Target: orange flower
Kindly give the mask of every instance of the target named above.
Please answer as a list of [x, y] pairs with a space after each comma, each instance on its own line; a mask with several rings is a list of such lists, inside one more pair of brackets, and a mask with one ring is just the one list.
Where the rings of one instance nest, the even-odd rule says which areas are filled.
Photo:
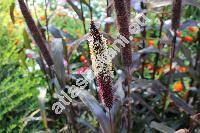
[[43, 15], [44, 16], [40, 16], [40, 20], [43, 21], [47, 20], [45, 19], [47, 18]]
[[149, 40], [148, 42], [148, 46], [153, 46], [154, 45], [154, 41], [153, 40]]
[[192, 42], [193, 40], [193, 38], [189, 36], [187, 36], [183, 39], [188, 42]]
[[16, 22], [17, 24], [22, 25], [23, 24], [23, 20], [22, 19], [18, 19]]
[[78, 37], [81, 37], [82, 35], [80, 30], [78, 30], [80, 29], [76, 30]]
[[17, 38], [14, 43], [16, 45], [18, 45], [20, 42], [19, 38], [18, 40]]
[[188, 70], [187, 67], [181, 66], [180, 65], [178, 69], [180, 73], [181, 72], [186, 72]]
[[66, 13], [65, 13], [60, 12], [56, 14], [60, 17], [66, 16]]
[[181, 31], [177, 31], [177, 36], [180, 37], [181, 37], [182, 33]]
[[13, 24], [9, 24], [8, 27], [9, 34], [10, 33], [12, 33], [14, 29], [14, 25]]
[[157, 71], [159, 74], [163, 73], [164, 69], [164, 67], [163, 69], [162, 67], [157, 70]]
[[193, 26], [189, 26], [188, 29], [190, 32], [197, 32], [198, 31], [198, 27]]
[[14, 11], [15, 16], [20, 16], [20, 12], [16, 11], [15, 13]]
[[154, 68], [155, 67], [150, 64], [146, 64], [146, 66], [152, 73], [154, 69]]
[[135, 42], [140, 42], [140, 39], [138, 38], [133, 38], [132, 41]]
[[182, 81], [178, 81], [174, 83], [173, 88], [174, 93], [175, 92], [179, 92], [183, 91], [183, 87], [184, 88], [182, 83], [180, 82]]
[[81, 32], [78, 28], [76, 31], [77, 33], [81, 33]]
[[85, 56], [81, 55], [80, 60], [82, 62], [84, 62], [86, 60]]
[[65, 28], [63, 31], [63, 32], [67, 33], [68, 32]]

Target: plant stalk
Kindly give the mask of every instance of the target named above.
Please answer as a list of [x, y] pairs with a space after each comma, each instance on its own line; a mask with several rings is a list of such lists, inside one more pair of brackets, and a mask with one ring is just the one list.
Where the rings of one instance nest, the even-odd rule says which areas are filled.
[[[142, 37], [142, 48], [145, 48], [146, 44], [145, 45], [146, 41], [146, 26], [143, 26]], [[142, 66], [141, 73], [141, 77], [144, 78], [144, 73], [145, 61], [143, 57], [145, 56], [142, 56]], [[146, 8], [143, 2], [141, 2], [141, 8], [144, 9]], [[143, 14], [146, 15], [146, 13]]]
[[45, 42], [43, 38], [34, 21], [24, 1], [22, 0], [18, 0], [19, 5], [23, 16], [29, 29], [32, 34], [33, 37], [41, 52], [44, 58], [48, 65], [49, 66], [53, 66], [54, 62], [53, 64], [53, 60], [50, 54], [50, 53], [47, 48]]
[[[158, 46], [159, 51], [160, 49], [160, 40], [162, 36], [162, 33], [164, 21], [163, 22], [164, 16], [164, 9], [166, 8], [163, 8], [163, 12], [161, 17], [160, 20], [161, 22], [159, 32], [159, 39], [157, 44]], [[159, 53], [156, 53], [156, 56], [154, 62], [154, 70], [152, 76], [153, 81], [155, 78], [156, 73], [158, 66], [157, 67], [159, 58], [159, 55], [160, 57]]]
[[164, 110], [167, 102], [167, 98], [169, 95], [170, 91], [169, 86], [171, 82], [172, 84], [172, 66], [175, 55], [176, 42], [177, 32], [178, 27], [179, 29], [181, 14], [181, 8], [182, 0], [173, 0], [172, 15], [172, 25], [171, 25], [173, 33], [174, 33], [172, 40], [172, 43], [170, 49], [170, 64], [169, 77], [168, 82], [166, 88], [168, 89], [166, 90], [167, 92], [165, 96], [164, 107]]
[[48, 22], [48, 16], [47, 12], [48, 8], [48, 2], [49, 4], [48, 0], [45, 0], [45, 19], [46, 27], [47, 31], [46, 29], [47, 33], [47, 40], [49, 43], [49, 35]]
[[[125, 1], [126, 0], [114, 0], [114, 5], [117, 16], [117, 24], [119, 31], [119, 33], [123, 36], [124, 36], [128, 41], [130, 36], [129, 27], [129, 21], [130, 11], [128, 11], [127, 9], [130, 3], [130, 2], [128, 3], [129, 0]], [[126, 69], [126, 73], [128, 74], [126, 78], [128, 85], [128, 89], [127, 96], [129, 99], [130, 95], [130, 87], [131, 77], [132, 79], [130, 72], [130, 67], [132, 63], [132, 52], [130, 43], [129, 43], [125, 45], [126, 46], [122, 48], [122, 53], [123, 65], [124, 65]], [[128, 132], [131, 132], [131, 105], [132, 104], [128, 103]], [[130, 8], [128, 9], [130, 10]]]

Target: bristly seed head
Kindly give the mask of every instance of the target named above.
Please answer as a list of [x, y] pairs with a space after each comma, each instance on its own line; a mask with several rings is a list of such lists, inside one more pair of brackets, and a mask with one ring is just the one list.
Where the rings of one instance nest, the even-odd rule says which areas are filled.
[[173, 0], [172, 15], [172, 28], [173, 30], [177, 30], [180, 24], [181, 10], [181, 8], [182, 0]]
[[[91, 53], [92, 67], [94, 71], [96, 78], [98, 86], [99, 92], [99, 97], [101, 101], [106, 107], [110, 109], [112, 108], [113, 100], [112, 81], [112, 65], [111, 60], [107, 60], [108, 58], [103, 56], [107, 55], [102, 53], [106, 52], [108, 50], [106, 42], [106, 40], [98, 30], [95, 25], [93, 21], [91, 21], [90, 28], [90, 36], [88, 40]], [[105, 60], [102, 60], [103, 59]]]

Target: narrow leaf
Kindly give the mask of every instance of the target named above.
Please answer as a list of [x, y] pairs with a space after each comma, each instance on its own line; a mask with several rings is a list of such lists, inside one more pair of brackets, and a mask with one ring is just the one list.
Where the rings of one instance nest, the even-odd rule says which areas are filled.
[[175, 130], [161, 123], [159, 123], [152, 121], [150, 125], [150, 127], [155, 129], [163, 133], [174, 133], [175, 131]]
[[54, 38], [62, 38], [62, 36], [59, 29], [58, 30], [55, 26], [51, 25], [48, 25], [48, 29], [51, 34], [52, 34]]
[[154, 114], [157, 119], [160, 119], [158, 115], [157, 114], [150, 105], [147, 105], [149, 104], [145, 102], [138, 94], [133, 93], [131, 94], [133, 98], [133, 99], [138, 101], [147, 108], [150, 112]]
[[63, 47], [62, 40], [60, 39], [55, 39], [52, 41], [51, 48], [53, 60], [55, 64], [55, 71], [58, 79], [61, 85], [61, 87], [64, 87], [65, 83], [65, 75], [64, 64]]
[[10, 15], [13, 25], [15, 22], [14, 11], [15, 7], [15, 3], [13, 2], [10, 6]]
[[171, 99], [175, 104], [177, 106], [181, 108], [186, 112], [191, 115], [195, 114], [194, 113], [193, 109], [185, 102], [183, 100], [176, 96], [172, 93], [170, 93], [170, 97]]
[[87, 91], [83, 90], [80, 90], [79, 97], [86, 106], [87, 106], [97, 119], [97, 120], [100, 124], [102, 128], [102, 130], [106, 133], [110, 133], [110, 129], [111, 129], [110, 127], [109, 120], [104, 111], [103, 110], [103, 109], [92, 95], [90, 95]]

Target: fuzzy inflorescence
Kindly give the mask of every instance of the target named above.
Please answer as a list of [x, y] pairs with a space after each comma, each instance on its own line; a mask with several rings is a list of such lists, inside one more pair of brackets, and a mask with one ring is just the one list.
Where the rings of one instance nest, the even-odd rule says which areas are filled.
[[173, 0], [172, 16], [172, 28], [173, 30], [177, 30], [180, 24], [181, 10], [181, 8], [182, 0]]
[[[114, 6], [116, 11], [117, 19], [117, 26], [119, 30], [120, 35], [124, 36], [128, 41], [130, 36], [129, 27], [129, 22], [130, 10], [129, 6], [130, 2], [129, 0], [114, 0]], [[129, 43], [124, 46], [126, 47], [122, 47], [122, 52], [121, 50], [123, 61], [124, 66], [129, 67], [131, 66], [132, 62], [132, 54], [131, 47], [130, 43]]]
[[112, 82], [112, 64], [110, 59], [108, 58], [110, 57], [106, 57], [107, 47], [106, 40], [98, 30], [95, 25], [93, 21], [91, 21], [89, 44], [90, 49], [91, 53], [92, 67], [94, 71], [94, 73], [96, 77], [97, 82], [99, 91], [99, 98], [104, 105], [110, 109], [111, 108], [112, 108], [113, 101]]

